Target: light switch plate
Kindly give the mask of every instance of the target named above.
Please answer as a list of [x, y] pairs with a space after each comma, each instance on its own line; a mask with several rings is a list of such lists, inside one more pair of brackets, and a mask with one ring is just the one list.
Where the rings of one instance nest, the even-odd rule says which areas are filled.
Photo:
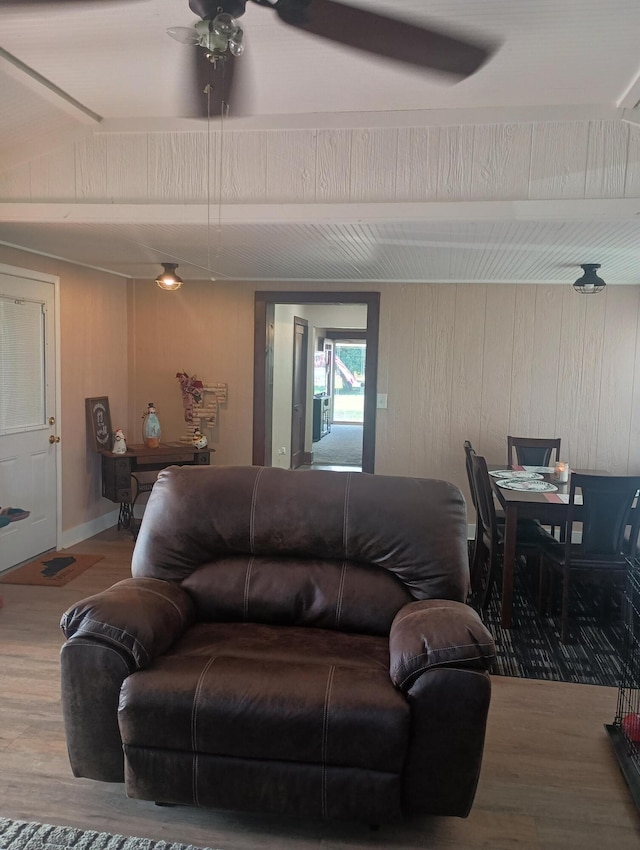
[[377, 403], [376, 405], [378, 409], [387, 409], [387, 393], [377, 393]]

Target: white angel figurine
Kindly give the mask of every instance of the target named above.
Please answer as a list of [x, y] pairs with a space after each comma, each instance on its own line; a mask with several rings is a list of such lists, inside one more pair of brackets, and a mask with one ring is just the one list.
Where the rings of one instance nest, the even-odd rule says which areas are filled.
[[117, 454], [121, 454], [126, 453], [127, 449], [125, 437], [122, 429], [117, 429], [114, 435], [114, 439], [113, 444], [112, 453]]

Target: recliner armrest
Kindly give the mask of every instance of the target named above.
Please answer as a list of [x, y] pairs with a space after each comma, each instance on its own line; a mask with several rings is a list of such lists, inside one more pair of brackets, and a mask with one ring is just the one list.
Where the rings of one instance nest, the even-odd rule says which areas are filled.
[[60, 625], [67, 639], [74, 637], [91, 637], [118, 647], [133, 663], [135, 669], [146, 667], [154, 657], [164, 652], [184, 631], [195, 620], [195, 606], [190, 596], [177, 583], [149, 578], [133, 578], [120, 581], [107, 590], [78, 602], [64, 613]]
[[391, 626], [389, 641], [390, 657], [390, 676], [396, 686], [406, 692], [423, 672], [433, 668], [448, 667], [488, 670], [495, 655], [494, 640], [475, 611], [466, 604], [450, 600], [433, 599], [408, 603], [399, 610]]

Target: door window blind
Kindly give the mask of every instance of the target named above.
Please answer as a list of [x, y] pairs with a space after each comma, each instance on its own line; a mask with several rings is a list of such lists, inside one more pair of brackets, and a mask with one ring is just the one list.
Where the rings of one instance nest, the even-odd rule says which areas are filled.
[[44, 308], [42, 303], [0, 296], [0, 433], [14, 432], [45, 425], [45, 341]]

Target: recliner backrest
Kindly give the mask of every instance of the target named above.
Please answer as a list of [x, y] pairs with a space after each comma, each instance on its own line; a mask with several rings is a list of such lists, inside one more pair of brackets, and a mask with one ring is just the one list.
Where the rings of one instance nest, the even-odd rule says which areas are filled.
[[[466, 505], [458, 488], [448, 482], [415, 478], [321, 471], [296, 471], [259, 467], [173, 467], [161, 472], [149, 499], [133, 554], [131, 574], [189, 583], [192, 575], [205, 566], [235, 557], [262, 570], [271, 561], [271, 578], [264, 571], [261, 580], [277, 606], [285, 569], [302, 562], [305, 570], [290, 569], [295, 599], [303, 598], [312, 564], [318, 581], [312, 593], [332, 599], [337, 575], [348, 584], [351, 563], [368, 570], [369, 599], [361, 598], [357, 604], [378, 605], [390, 592], [389, 581], [375, 581], [373, 568], [384, 571], [398, 582], [403, 593], [395, 597], [416, 599], [443, 598], [465, 601], [469, 579], [467, 549]], [[218, 585], [223, 576], [212, 567], [208, 577]], [[203, 600], [207, 592], [204, 578], [199, 586]], [[331, 562], [332, 568], [323, 572], [318, 563]], [[212, 598], [219, 592], [212, 583]], [[333, 612], [333, 600], [326, 606]]]

